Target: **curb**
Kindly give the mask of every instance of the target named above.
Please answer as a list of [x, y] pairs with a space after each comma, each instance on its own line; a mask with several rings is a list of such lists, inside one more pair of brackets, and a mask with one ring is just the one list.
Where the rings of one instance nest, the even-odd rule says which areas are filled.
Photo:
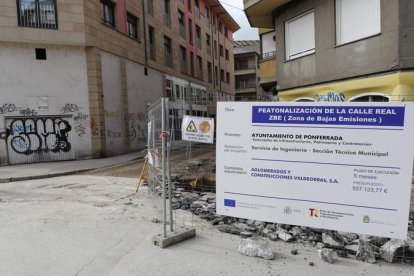
[[140, 156], [127, 161], [107, 166], [102, 167], [98, 167], [87, 169], [83, 169], [71, 171], [63, 172], [48, 174], [31, 176], [27, 176], [10, 178], [6, 178], [0, 179], [0, 184], [4, 183], [19, 182], [19, 181], [36, 180], [50, 178], [64, 176], [78, 174], [83, 173], [88, 171], [99, 170], [107, 169], [112, 168], [136, 161], [145, 157], [146, 156]]

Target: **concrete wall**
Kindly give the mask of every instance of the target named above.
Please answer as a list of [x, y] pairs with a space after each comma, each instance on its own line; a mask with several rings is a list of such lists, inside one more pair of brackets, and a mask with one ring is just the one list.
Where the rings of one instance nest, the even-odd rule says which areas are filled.
[[414, 16], [413, 18], [414, 10], [414, 1], [410, 0], [400, 0], [399, 4], [400, 22], [399, 43], [399, 47], [400, 67], [406, 69], [410, 68], [414, 68]]
[[106, 133], [106, 155], [109, 156], [125, 153], [127, 150], [126, 145], [125, 128], [124, 121], [125, 111], [123, 107], [122, 88], [121, 63], [122, 61], [120, 57], [101, 51], [102, 77], [102, 81], [104, 100], [105, 127]]
[[270, 32], [268, 33], [262, 34], [261, 37], [262, 46], [261, 53], [263, 54], [271, 52], [276, 51], [276, 43], [274, 39], [273, 38], [275, 34], [275, 32]]
[[[398, 1], [381, 0], [381, 34], [376, 36], [336, 47], [335, 12], [335, 1], [329, 0], [304, 0], [292, 2], [275, 11], [276, 45], [278, 52], [278, 88], [282, 90], [311, 84], [318, 83], [387, 71], [399, 66], [398, 57], [398, 23]], [[315, 54], [310, 55], [292, 60], [286, 61], [284, 31], [284, 22], [312, 9], [315, 13]]]
[[[91, 155], [91, 135], [89, 123], [89, 113], [88, 90], [86, 67], [86, 57], [84, 48], [60, 46], [46, 46], [47, 60], [35, 60], [35, 45], [11, 43], [1, 43], [0, 48], [0, 156], [0, 165], [5, 165], [7, 161], [7, 156], [5, 134], [6, 130], [5, 121], [5, 116], [21, 116], [30, 117], [30, 115], [44, 116], [49, 115], [71, 115], [73, 120], [70, 131], [75, 139], [71, 142], [76, 158], [84, 158]], [[45, 100], [39, 104], [40, 99]]]
[[147, 105], [153, 103], [162, 96], [164, 80], [164, 75], [158, 71], [149, 69], [147, 75], [145, 75], [145, 67], [135, 62], [101, 51], [102, 81], [104, 100], [105, 129], [106, 149], [106, 156], [116, 155], [132, 151], [146, 147], [147, 132], [146, 117]]
[[163, 74], [155, 70], [149, 69], [147, 77], [144, 73], [144, 67], [136, 63], [130, 61], [126, 61], [126, 77], [128, 101], [128, 111], [127, 122], [130, 141], [130, 150], [135, 150], [146, 147], [147, 143], [147, 130], [146, 117], [147, 105], [153, 103], [157, 100], [162, 97], [164, 78]]

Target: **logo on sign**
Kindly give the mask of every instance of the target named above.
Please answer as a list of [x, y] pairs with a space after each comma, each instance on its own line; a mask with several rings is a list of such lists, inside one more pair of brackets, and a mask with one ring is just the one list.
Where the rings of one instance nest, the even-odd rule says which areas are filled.
[[224, 199], [224, 206], [231, 207], [236, 207], [236, 201], [231, 199]]
[[370, 223], [370, 216], [366, 215], [364, 216], [363, 217], [363, 222], [366, 223]]
[[283, 213], [288, 215], [292, 214], [292, 211], [291, 207], [287, 206], [283, 209]]
[[191, 120], [187, 128], [186, 129], [187, 132], [193, 132], [193, 133], [197, 132], [197, 129], [195, 123], [192, 121]]
[[208, 133], [210, 130], [210, 126], [209, 122], [205, 121], [204, 121], [199, 124], [199, 128], [202, 133]]
[[319, 211], [317, 209], [313, 208], [309, 208], [311, 218], [312, 217], [319, 217]]

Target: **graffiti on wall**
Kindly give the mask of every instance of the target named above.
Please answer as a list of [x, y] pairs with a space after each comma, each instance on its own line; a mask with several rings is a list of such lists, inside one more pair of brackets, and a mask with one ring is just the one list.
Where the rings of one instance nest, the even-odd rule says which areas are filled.
[[1, 106], [0, 107], [0, 114], [4, 114], [11, 113], [17, 111], [18, 111], [18, 109], [15, 104], [7, 103], [6, 103]]
[[93, 119], [95, 118], [91, 118], [90, 123], [90, 127], [91, 133], [93, 137], [101, 137], [105, 136], [105, 131], [104, 123], [102, 122], [97, 122]]
[[78, 105], [76, 104], [70, 103], [68, 103], [64, 105], [61, 109], [61, 113], [65, 114], [70, 113], [78, 112], [80, 110]]
[[71, 103], [67, 103], [61, 108], [60, 112], [63, 114], [68, 114], [72, 113], [73, 115], [73, 119], [74, 123], [73, 125], [73, 129], [75, 133], [78, 137], [82, 137], [86, 135], [89, 128], [90, 128], [89, 115], [87, 115], [81, 112], [81, 106], [80, 108], [77, 104]]
[[34, 116], [38, 114], [34, 109], [20, 107], [15, 105], [16, 104], [8, 103], [4, 103], [4, 104], [0, 106], [0, 114], [6, 114], [15, 112], [19, 112], [21, 116]]
[[7, 134], [6, 130], [2, 129], [0, 129], [0, 140], [2, 140], [6, 139], [6, 132]]
[[12, 119], [6, 130], [7, 141], [13, 151], [19, 154], [30, 155], [34, 153], [43, 153], [51, 152], [55, 153], [62, 152], [67, 152], [71, 151], [72, 145], [68, 139], [68, 135], [72, 128], [69, 122], [63, 117], [55, 116], [57, 117], [46, 117], [24, 118], [20, 118]]

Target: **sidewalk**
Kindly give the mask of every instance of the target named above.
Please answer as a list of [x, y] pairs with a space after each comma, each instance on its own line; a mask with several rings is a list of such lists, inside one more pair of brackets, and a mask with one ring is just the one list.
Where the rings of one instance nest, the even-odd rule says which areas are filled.
[[4, 166], [0, 167], [0, 183], [4, 183], [16, 181], [20, 181], [34, 179], [38, 179], [79, 173], [90, 170], [108, 167], [121, 164], [144, 157], [145, 153], [137, 152], [105, 158], [84, 160], [68, 161], [63, 161], [40, 163], [16, 165]]

